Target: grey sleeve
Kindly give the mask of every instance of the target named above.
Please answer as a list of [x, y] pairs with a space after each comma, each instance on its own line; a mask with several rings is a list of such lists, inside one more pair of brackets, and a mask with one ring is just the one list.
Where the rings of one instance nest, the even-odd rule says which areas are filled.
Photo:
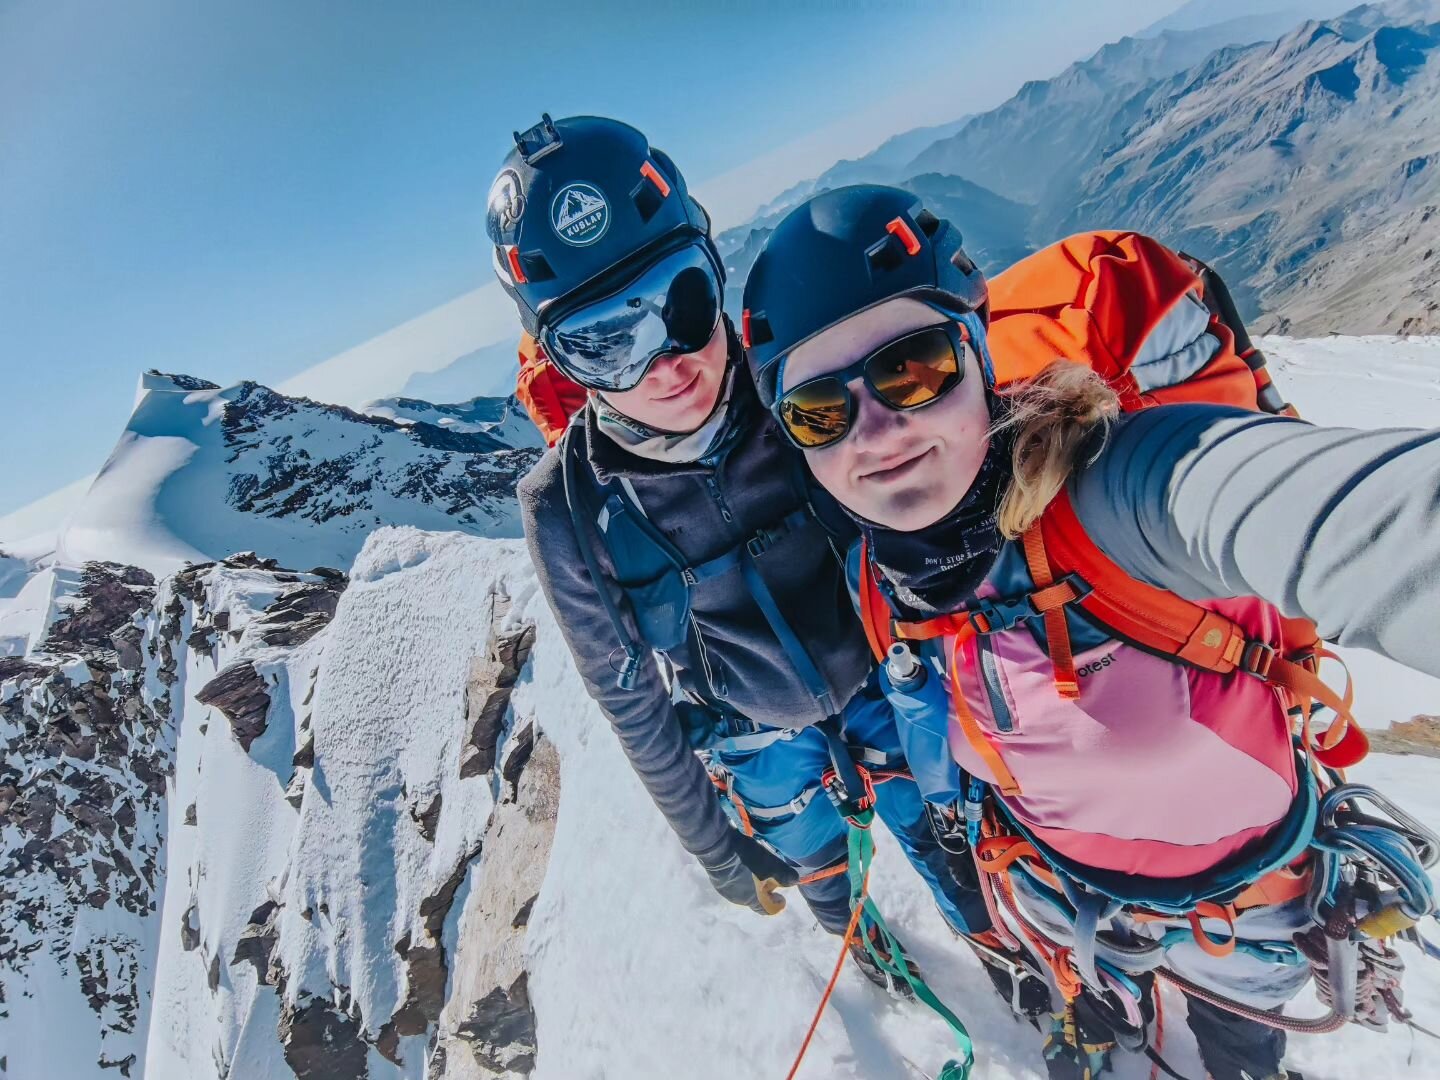
[[[564, 497], [558, 464], [549, 453], [518, 488], [525, 535], [537, 576], [588, 692], [608, 718], [633, 769], [683, 845], [706, 865], [717, 865], [730, 855], [733, 831], [721, 809], [713, 784], [687, 741], [653, 655], [643, 657], [635, 690], [620, 690], [610, 656], [620, 644], [580, 553]], [[607, 581], [602, 584], [619, 603], [622, 594]]]
[[1425, 673], [1440, 676], [1440, 430], [1322, 428], [1294, 419], [1255, 414], [1219, 405], [1158, 406], [1120, 420], [1097, 459], [1070, 481], [1077, 514], [1096, 543], [1130, 575], [1190, 599], [1254, 595], [1273, 603], [1287, 616], [1311, 618], [1324, 639], [1377, 652]]

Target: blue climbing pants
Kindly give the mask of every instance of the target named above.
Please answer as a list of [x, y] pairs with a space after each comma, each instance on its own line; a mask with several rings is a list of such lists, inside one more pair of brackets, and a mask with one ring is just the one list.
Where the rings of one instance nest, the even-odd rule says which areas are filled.
[[[735, 747], [757, 739], [717, 739], [709, 750], [710, 767], [722, 775], [733, 797], [726, 801], [726, 811], [738, 828], [750, 824], [756, 834], [804, 876], [845, 861], [848, 826], [821, 787], [821, 777], [830, 764], [826, 738], [817, 728], [792, 729], [758, 749]], [[954, 929], [965, 934], [988, 929], [990, 923], [981, 894], [957, 883], [947, 866], [947, 856], [932, 833], [918, 786], [907, 775], [876, 784], [876, 810], [932, 893], [942, 914]], [[873, 677], [850, 701], [842, 714], [842, 736], [854, 760], [871, 772], [906, 768], [894, 714]], [[833, 933], [843, 933], [849, 921], [849, 884], [844, 873], [799, 888], [818, 921]]]

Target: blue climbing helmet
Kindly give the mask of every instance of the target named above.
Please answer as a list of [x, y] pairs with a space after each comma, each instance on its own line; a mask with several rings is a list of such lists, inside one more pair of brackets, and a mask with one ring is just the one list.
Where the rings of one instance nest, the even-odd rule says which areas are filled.
[[960, 230], [922, 207], [918, 196], [902, 189], [873, 185], [854, 185], [823, 192], [795, 208], [775, 228], [752, 267], [743, 293], [742, 338], [759, 396], [768, 408], [774, 404], [779, 360], [798, 345], [848, 317], [893, 298], [912, 297], [956, 315], [977, 312], [988, 322], [988, 289], [985, 277], [965, 253]]
[[[724, 267], [709, 235], [710, 221], [672, 161], [635, 128], [612, 119], [584, 116], [553, 120], [546, 113], [539, 124], [514, 136], [515, 144], [492, 184], [487, 207], [487, 227], [499, 282], [516, 305], [525, 328], [552, 351], [570, 352], [599, 372], [617, 360], [613, 341], [605, 336], [633, 310], [645, 313], [635, 332], [640, 352], [691, 351], [704, 345], [719, 318], [719, 297], [723, 295]], [[610, 297], [616, 309], [609, 321], [598, 320], [581, 339], [546, 343], [544, 333], [583, 304]], [[681, 277], [680, 292], [672, 297], [666, 285], [638, 279], [668, 257], [679, 261], [669, 278]], [[718, 285], [713, 320], [702, 329], [704, 312], [697, 313]], [[581, 378], [588, 386], [604, 380]], [[646, 368], [653, 355], [639, 359]]]

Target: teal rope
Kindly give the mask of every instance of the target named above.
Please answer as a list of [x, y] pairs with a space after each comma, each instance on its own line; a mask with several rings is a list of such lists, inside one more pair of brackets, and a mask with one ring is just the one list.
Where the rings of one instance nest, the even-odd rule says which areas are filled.
[[[947, 1061], [936, 1080], [969, 1080], [975, 1060], [972, 1040], [965, 1026], [953, 1012], [941, 1002], [928, 985], [904, 963], [902, 949], [873, 901], [865, 895], [865, 881], [874, 856], [874, 842], [870, 827], [874, 817], [874, 810], [865, 810], [851, 817], [848, 839], [848, 874], [851, 910], [863, 903], [864, 907], [860, 924], [862, 940], [868, 954], [879, 967], [894, 977], [905, 979], [919, 1000], [928, 1006], [946, 1022], [955, 1038], [960, 1052], [960, 1059]], [[891, 959], [881, 955], [869, 933], [871, 925], [878, 932]]]

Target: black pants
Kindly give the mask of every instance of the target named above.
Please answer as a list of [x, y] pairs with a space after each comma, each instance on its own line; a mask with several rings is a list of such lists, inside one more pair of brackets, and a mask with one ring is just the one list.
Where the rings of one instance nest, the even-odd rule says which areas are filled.
[[1197, 1041], [1203, 1062], [1213, 1080], [1265, 1080], [1278, 1074], [1286, 1046], [1286, 1032], [1231, 1013], [1192, 997], [1188, 997], [1188, 1024]]

